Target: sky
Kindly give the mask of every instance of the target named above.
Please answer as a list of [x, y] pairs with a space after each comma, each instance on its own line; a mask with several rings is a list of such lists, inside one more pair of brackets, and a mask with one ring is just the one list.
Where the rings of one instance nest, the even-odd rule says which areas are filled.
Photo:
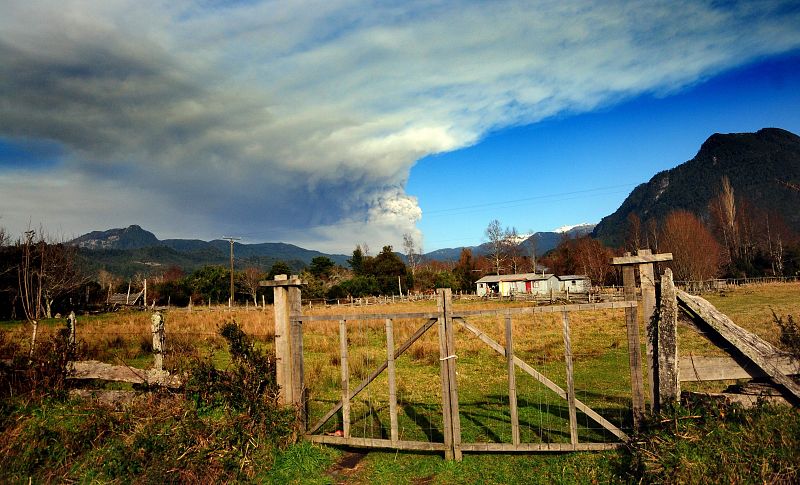
[[450, 2], [256, 1], [0, 0], [0, 225], [13, 235], [42, 226], [52, 237], [69, 238], [91, 231], [138, 224], [163, 239], [241, 236], [246, 243], [283, 241], [327, 252], [349, 253], [356, 244], [401, 246], [402, 234], [411, 234], [425, 250], [481, 243], [485, 227], [494, 218], [525, 233], [598, 220], [614, 211], [636, 185], [694, 156], [704, 140], [713, 133], [754, 131], [772, 125], [800, 134], [800, 5], [791, 1]]

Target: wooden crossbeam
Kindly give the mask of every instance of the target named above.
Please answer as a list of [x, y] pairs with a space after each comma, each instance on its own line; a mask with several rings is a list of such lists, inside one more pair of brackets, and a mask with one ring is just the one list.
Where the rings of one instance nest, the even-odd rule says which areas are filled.
[[698, 324], [707, 326], [714, 330], [720, 337], [735, 348], [776, 383], [782, 385], [795, 399], [800, 400], [800, 386], [784, 374], [778, 366], [769, 357], [778, 353], [777, 349], [762, 339], [738, 326], [728, 317], [719, 311], [710, 303], [701, 297], [691, 295], [681, 290], [677, 290], [677, 298], [682, 309], [688, 313]]
[[619, 257], [614, 257], [612, 260], [612, 265], [626, 265], [670, 261], [674, 259], [672, 253], [660, 253], [662, 254], [648, 255], [630, 255]]

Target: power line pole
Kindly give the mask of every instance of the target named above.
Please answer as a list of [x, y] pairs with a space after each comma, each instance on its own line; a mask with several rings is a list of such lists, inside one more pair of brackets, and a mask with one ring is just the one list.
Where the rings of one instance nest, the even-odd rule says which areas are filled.
[[229, 307], [231, 307], [234, 300], [234, 242], [242, 239], [240, 238], [228, 236], [223, 236], [223, 239], [230, 241], [230, 292]]

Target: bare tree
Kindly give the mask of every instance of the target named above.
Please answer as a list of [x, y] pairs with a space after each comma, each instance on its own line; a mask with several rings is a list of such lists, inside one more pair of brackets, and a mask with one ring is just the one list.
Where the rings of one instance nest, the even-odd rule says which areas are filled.
[[710, 212], [713, 225], [717, 230], [727, 252], [727, 258], [729, 261], [741, 256], [741, 251], [739, 236], [739, 226], [737, 216], [736, 203], [733, 189], [727, 176], [723, 176], [720, 193], [710, 202], [709, 212]]
[[420, 262], [422, 251], [422, 246], [417, 247], [413, 237], [410, 233], [403, 233], [403, 246], [413, 278], [416, 276], [416, 269]]
[[257, 292], [260, 287], [260, 281], [264, 278], [264, 274], [260, 269], [253, 267], [248, 267], [243, 270], [241, 281], [243, 285], [253, 299], [255, 306], [258, 306]]
[[504, 250], [505, 248], [505, 233], [500, 222], [496, 218], [490, 222], [485, 231], [485, 235], [489, 241], [490, 246], [488, 255], [487, 255], [492, 262], [495, 273], [499, 275], [502, 269], [502, 263], [505, 258]]
[[641, 220], [637, 214], [631, 211], [627, 218], [626, 238], [625, 239], [625, 249], [635, 254], [637, 250], [642, 248], [642, 227]]
[[522, 258], [522, 251], [519, 245], [519, 235], [515, 226], [510, 228], [506, 228], [503, 239], [504, 251], [511, 264], [513, 273], [516, 274], [518, 271], [518, 264]]

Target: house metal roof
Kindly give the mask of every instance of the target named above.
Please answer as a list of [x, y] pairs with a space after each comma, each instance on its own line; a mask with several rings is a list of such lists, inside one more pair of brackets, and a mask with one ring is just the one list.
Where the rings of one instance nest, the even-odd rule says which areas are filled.
[[558, 279], [562, 281], [567, 280], [587, 280], [591, 279], [588, 276], [584, 275], [563, 275], [561, 276], [557, 276]]

